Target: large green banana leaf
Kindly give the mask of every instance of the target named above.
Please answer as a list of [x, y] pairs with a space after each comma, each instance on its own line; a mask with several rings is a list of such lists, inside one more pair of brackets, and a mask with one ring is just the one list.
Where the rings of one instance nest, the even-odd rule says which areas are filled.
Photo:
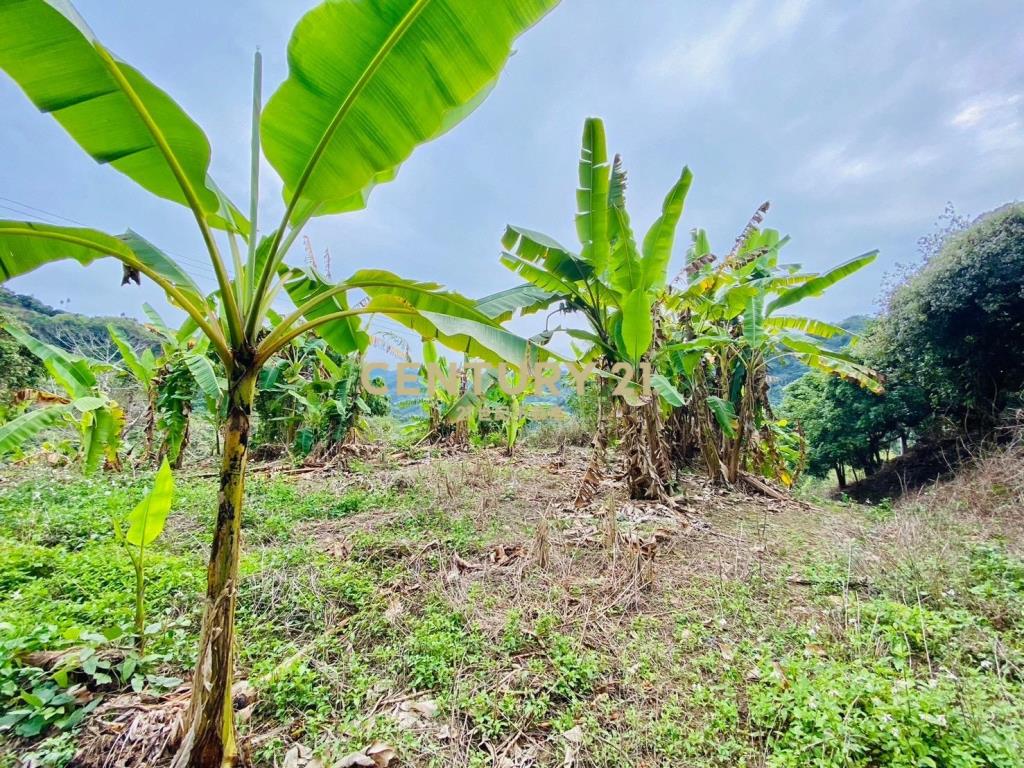
[[505, 330], [479, 309], [473, 301], [456, 293], [440, 291], [438, 284], [409, 281], [382, 270], [361, 270], [343, 283], [349, 287], [360, 289], [371, 297], [370, 307], [384, 307], [386, 302], [397, 301], [415, 310], [415, 314], [397, 314], [392, 318], [419, 332], [425, 338], [436, 338], [447, 347], [493, 362], [504, 361], [519, 365], [526, 357], [529, 347], [526, 340]]
[[204, 396], [215, 401], [219, 400], [222, 393], [222, 389], [211, 361], [203, 354], [187, 350], [184, 355], [185, 363]]
[[617, 306], [620, 298], [600, 280], [596, 278], [593, 266], [571, 252], [549, 236], [517, 226], [508, 226], [502, 240], [503, 246], [508, 250], [500, 255], [499, 259], [503, 265], [515, 272], [541, 290], [567, 297], [573, 297], [591, 305]]
[[478, 105], [510, 56], [512, 42], [556, 4], [557, 0], [391, 0], [385, 2], [352, 1], [325, 2], [306, 14], [296, 26], [288, 50], [289, 75], [266, 105], [259, 124], [266, 157], [284, 180], [286, 200], [301, 199], [303, 206], [293, 208], [293, 214], [326, 213], [361, 206], [372, 184], [388, 179], [416, 147], [454, 126]]
[[125, 542], [135, 547], [146, 547], [158, 538], [163, 529], [172, 505], [174, 489], [174, 480], [168, 461], [165, 457], [154, 479], [153, 488], [136, 506], [123, 521], [126, 527], [123, 533]]
[[609, 218], [609, 231], [613, 244], [609, 261], [608, 278], [613, 289], [624, 296], [644, 287], [642, 283], [641, 257], [630, 222], [625, 200], [626, 174], [617, 156], [611, 176], [608, 214]]
[[499, 256], [499, 261], [506, 267], [520, 276], [541, 291], [557, 294], [561, 296], [578, 298], [585, 287], [577, 285], [574, 281], [568, 280], [553, 273], [542, 265], [533, 263], [513, 254], [505, 252]]
[[70, 354], [35, 338], [12, 323], [7, 323], [2, 326], [14, 339], [42, 362], [51, 376], [73, 400], [90, 395], [98, 383], [88, 360]]
[[734, 407], [732, 403], [717, 396], [707, 396], [706, 402], [723, 432], [726, 437], [730, 439], [734, 438], [738, 427], [738, 421]]
[[791, 316], [777, 316], [764, 319], [764, 328], [798, 331], [822, 338], [830, 338], [852, 333], [840, 327], [814, 318]]
[[36, 435], [43, 431], [63, 421], [70, 412], [70, 406], [64, 405], [57, 405], [29, 411], [0, 426], [0, 454], [7, 454], [18, 450]]
[[205, 295], [187, 272], [165, 253], [133, 231], [129, 230], [120, 238], [128, 246], [142, 271], [153, 276], [158, 276], [174, 287], [196, 309], [205, 309], [210, 305]]
[[509, 225], [502, 238], [502, 245], [509, 252], [526, 261], [542, 265], [545, 269], [564, 281], [579, 282], [589, 280], [595, 273], [594, 268], [550, 236], [524, 228]]
[[132, 262], [134, 257], [127, 245], [119, 239], [93, 229], [64, 227], [26, 221], [0, 221], [0, 274], [4, 281], [27, 273], [50, 262], [68, 259], [87, 265], [98, 258], [113, 256], [124, 262]]
[[[543, 356], [528, 341], [511, 333], [488, 321], [483, 322], [418, 307], [407, 300], [391, 294], [381, 294], [370, 300], [365, 308], [383, 314], [413, 330], [425, 340], [436, 340], [448, 348], [488, 362], [504, 362], [519, 366], [525, 359]], [[411, 294], [409, 298], [424, 299], [421, 304], [433, 304], [428, 295], [418, 296]]]
[[797, 353], [808, 354], [859, 365], [859, 360], [852, 355], [838, 350], [831, 350], [818, 344], [809, 338], [803, 338], [786, 335], [782, 335], [777, 338], [783, 346]]
[[794, 355], [797, 359], [810, 368], [814, 368], [830, 375], [836, 375], [855, 382], [860, 386], [876, 394], [882, 394], [884, 389], [877, 372], [863, 365], [816, 354], [807, 353]]
[[641, 288], [637, 288], [626, 295], [622, 302], [622, 320], [621, 335], [624, 345], [623, 353], [635, 364], [639, 363], [644, 354], [650, 349], [653, 338], [652, 300], [649, 294]]
[[[156, 195], [183, 204], [189, 204], [181, 183], [189, 186], [212, 225], [245, 230], [244, 219], [207, 177], [211, 147], [202, 130], [170, 97], [131, 66], [116, 59], [97, 39], [68, 0], [5, 0], [0, 3], [0, 68], [8, 73], [41, 111], [50, 113], [94, 160], [110, 165]], [[176, 178], [172, 165], [179, 167], [183, 179]]]
[[766, 310], [766, 315], [771, 315], [774, 311], [794, 304], [806, 298], [819, 295], [827, 289], [841, 280], [873, 262], [878, 255], [878, 251], [871, 251], [852, 259], [798, 286], [785, 291], [769, 304]]
[[[446, 346], [494, 362], [501, 360], [516, 364], [521, 363], [527, 351], [527, 341], [504, 330], [471, 300], [456, 293], [441, 291], [439, 284], [407, 280], [385, 270], [361, 270], [337, 284], [328, 283], [311, 270], [291, 269], [285, 283], [286, 289], [299, 307], [321, 298], [312, 308], [304, 311], [304, 317], [310, 321], [349, 309], [348, 292], [358, 290], [366, 294], [369, 300], [360, 308], [363, 314], [381, 313], [419, 333], [425, 339], [437, 339]], [[361, 329], [358, 315], [329, 321], [318, 326], [316, 332], [338, 352], [347, 352], [364, 349], [370, 337]]]
[[82, 446], [83, 460], [83, 472], [88, 475], [93, 473], [102, 467], [105, 459], [112, 464], [117, 464], [117, 452], [125, 422], [124, 412], [116, 403], [110, 402], [103, 406], [85, 413], [82, 420], [83, 440]]
[[688, 167], [684, 167], [678, 180], [673, 186], [664, 200], [661, 214], [648, 231], [642, 244], [641, 281], [644, 287], [649, 290], [663, 288], [667, 280], [667, 270], [673, 247], [678, 223], [683, 211], [686, 197], [692, 183], [692, 174]]
[[577, 203], [576, 226], [579, 240], [582, 246], [580, 258], [590, 264], [595, 274], [602, 274], [607, 266], [609, 255], [609, 214], [608, 210], [611, 167], [608, 161], [604, 125], [599, 118], [587, 118], [584, 125], [581, 153], [579, 164], [579, 187], [577, 191]]
[[658, 373], [651, 375], [651, 385], [653, 390], [670, 406], [674, 408], [683, 407], [686, 403], [684, 396], [678, 390], [670, 381], [667, 377]]
[[188, 305], [202, 316], [209, 311], [205, 296], [188, 274], [173, 260], [150, 243], [130, 230], [122, 236], [115, 237], [93, 229], [64, 227], [25, 221], [0, 221], [0, 272], [5, 280], [25, 274], [49, 263], [72, 258], [85, 266], [98, 258], [114, 257], [131, 269], [145, 273], [168, 291], [174, 303]]
[[[336, 353], [343, 354], [365, 350], [369, 342], [369, 336], [360, 328], [360, 318], [355, 316], [336, 319], [322, 324], [318, 327], [316, 332]], [[335, 284], [325, 281], [315, 270], [294, 268], [285, 272], [284, 287], [294, 303], [299, 307], [335, 288]], [[303, 315], [307, 321], [312, 321], [327, 315], [345, 311], [349, 309], [346, 293], [342, 292], [325, 299]]]
[[107, 330], [112, 340], [121, 355], [122, 361], [135, 378], [139, 382], [148, 390], [156, 372], [155, 360], [151, 358], [145, 362], [135, 351], [129, 342], [113, 324], [107, 324]]
[[543, 290], [530, 283], [526, 283], [479, 299], [476, 303], [477, 309], [496, 322], [505, 322], [510, 319], [518, 312], [524, 315], [529, 314], [546, 308], [559, 298], [557, 294]]
[[750, 346], [755, 348], [760, 346], [765, 339], [764, 322], [764, 293], [757, 292], [749, 297], [744, 310], [742, 322], [742, 331], [745, 339]]

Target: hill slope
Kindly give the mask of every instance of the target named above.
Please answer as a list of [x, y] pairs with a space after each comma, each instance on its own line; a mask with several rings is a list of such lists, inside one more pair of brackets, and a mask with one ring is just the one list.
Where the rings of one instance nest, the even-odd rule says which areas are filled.
[[20, 322], [36, 337], [52, 345], [68, 351], [86, 355], [97, 360], [115, 360], [120, 356], [111, 341], [106, 327], [108, 323], [113, 324], [137, 348], [156, 344], [156, 339], [143, 325], [127, 317], [97, 317], [65, 312], [51, 307], [33, 297], [16, 293], [0, 287], [0, 319], [12, 318]]

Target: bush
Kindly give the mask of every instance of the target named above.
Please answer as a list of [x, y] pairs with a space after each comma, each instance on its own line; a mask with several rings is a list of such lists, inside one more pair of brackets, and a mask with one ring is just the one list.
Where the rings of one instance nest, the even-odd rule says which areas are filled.
[[987, 425], [1024, 385], [1024, 249], [1024, 206], [1013, 204], [983, 216], [967, 230], [947, 238], [940, 250], [891, 294], [887, 313], [871, 336], [871, 354], [895, 379], [916, 385], [927, 393], [934, 410], [970, 425]]
[[884, 662], [855, 661], [851, 662], [813, 659], [790, 662], [781, 667], [784, 678], [766, 671], [764, 678], [771, 681], [755, 687], [751, 697], [751, 715], [756, 725], [768, 730], [769, 766], [885, 766], [910, 768], [920, 766], [1016, 766], [1024, 744], [1024, 733], [1012, 703], [1001, 696], [997, 680], [986, 678], [959, 680], [949, 675], [930, 680], [909, 679]]

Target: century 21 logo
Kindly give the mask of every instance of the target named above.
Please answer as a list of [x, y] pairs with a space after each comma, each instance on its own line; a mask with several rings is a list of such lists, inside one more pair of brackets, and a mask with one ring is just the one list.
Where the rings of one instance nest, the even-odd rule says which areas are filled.
[[[630, 399], [638, 393], [645, 399], [650, 395], [651, 366], [647, 361], [639, 364], [639, 381], [635, 381], [637, 368], [627, 362], [617, 362], [608, 370], [598, 369], [596, 362], [563, 364], [557, 361], [527, 362], [517, 365], [502, 362], [497, 365], [480, 361], [469, 361], [462, 365], [444, 366], [436, 362], [417, 363], [401, 362], [395, 364], [395, 395], [416, 396], [421, 394], [421, 372], [425, 374], [427, 394], [435, 396], [440, 389], [451, 395], [463, 393], [463, 381], [469, 383], [475, 395], [483, 395], [494, 380], [507, 395], [522, 395], [531, 388], [536, 396], [561, 394], [558, 383], [567, 374], [572, 377], [578, 394], [583, 396], [586, 381], [595, 374], [615, 382], [612, 395]], [[361, 383], [364, 390], [372, 394], [384, 396], [390, 394], [386, 384], [382, 384], [378, 376], [392, 365], [381, 361], [367, 361], [361, 365]]]

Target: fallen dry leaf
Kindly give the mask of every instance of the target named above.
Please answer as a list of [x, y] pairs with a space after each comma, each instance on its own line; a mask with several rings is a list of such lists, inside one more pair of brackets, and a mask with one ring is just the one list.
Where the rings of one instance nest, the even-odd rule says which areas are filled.
[[433, 718], [438, 713], [438, 706], [435, 700], [429, 699], [423, 699], [411, 702], [411, 708], [422, 715], [427, 718]]
[[322, 768], [320, 761], [312, 758], [312, 749], [302, 744], [294, 744], [286, 753], [284, 759], [282, 768]]
[[383, 742], [375, 742], [364, 750], [351, 753], [343, 758], [336, 764], [337, 768], [349, 768], [353, 766], [364, 766], [376, 768], [388, 768], [397, 758], [397, 754], [391, 746]]
[[580, 726], [578, 725], [562, 733], [562, 737], [568, 741], [575, 744], [581, 744], [583, 741], [583, 732]]
[[[345, 756], [336, 764], [338, 768], [350, 768], [354, 766], [375, 766], [374, 760], [363, 752], [355, 752]], [[285, 768], [291, 768], [286, 764]]]
[[772, 661], [773, 671], [773, 676], [783, 688], [789, 688], [789, 682], [781, 665], [778, 661]]
[[373, 760], [373, 765], [377, 768], [386, 768], [397, 759], [397, 752], [389, 745], [382, 742], [376, 742], [367, 749], [366, 754]]
[[492, 549], [489, 555], [490, 562], [498, 566], [506, 565], [519, 558], [526, 553], [523, 546], [519, 545], [498, 545]]
[[390, 603], [384, 614], [384, 617], [388, 623], [393, 624], [405, 611], [402, 601], [396, 598], [390, 602]]

